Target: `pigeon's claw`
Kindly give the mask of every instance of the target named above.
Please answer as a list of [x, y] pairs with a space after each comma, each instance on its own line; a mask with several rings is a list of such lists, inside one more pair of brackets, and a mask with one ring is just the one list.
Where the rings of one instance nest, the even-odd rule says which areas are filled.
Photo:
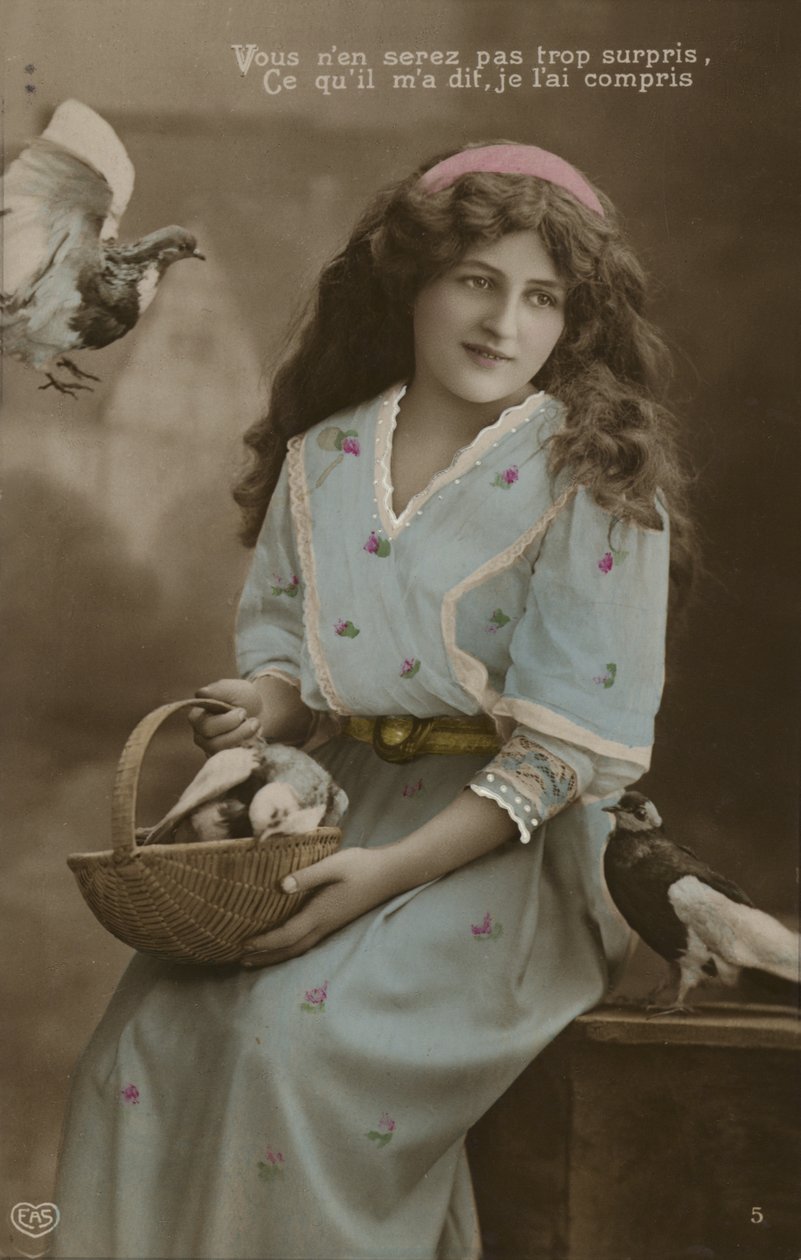
[[685, 1003], [686, 992], [681, 992], [679, 987], [681, 979], [677, 964], [672, 964], [668, 975], [659, 980], [642, 999], [647, 1019], [663, 1014], [670, 1014], [691, 1009]]
[[70, 382], [60, 381], [49, 372], [46, 373], [47, 379], [47, 384], [39, 386], [40, 391], [52, 387], [56, 388], [61, 393], [67, 394], [74, 398], [77, 396], [76, 391], [83, 390], [93, 392], [91, 387], [74, 382]]
[[[57, 360], [56, 366], [64, 368], [70, 371], [76, 378], [93, 380], [100, 383], [101, 378], [97, 376], [84, 371], [71, 360], [63, 356]], [[81, 387], [85, 389], [91, 387]]]
[[682, 1013], [688, 1013], [691, 1009], [688, 1005], [677, 1003], [668, 1007], [665, 1007], [658, 1004], [648, 1004], [646, 1007], [646, 1019], [651, 1019], [660, 1016], [667, 1016]]

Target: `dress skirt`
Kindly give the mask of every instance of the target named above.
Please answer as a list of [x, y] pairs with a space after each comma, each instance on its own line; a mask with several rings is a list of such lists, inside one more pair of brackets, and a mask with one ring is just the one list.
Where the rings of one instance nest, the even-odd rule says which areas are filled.
[[[62, 1213], [53, 1255], [108, 1260], [477, 1260], [481, 1247], [463, 1141], [468, 1130], [569, 1021], [601, 1000], [629, 945], [629, 930], [612, 907], [603, 884], [600, 857], [609, 826], [600, 806], [574, 804], [522, 844], [516, 839], [444, 877], [398, 896], [338, 931], [301, 957], [260, 970], [171, 964], [136, 954], [75, 1071], [54, 1198]], [[446, 806], [485, 762], [486, 756], [425, 756], [400, 766], [381, 762], [370, 747], [339, 735], [314, 753], [351, 797], [343, 844], [372, 847], [398, 840]]]

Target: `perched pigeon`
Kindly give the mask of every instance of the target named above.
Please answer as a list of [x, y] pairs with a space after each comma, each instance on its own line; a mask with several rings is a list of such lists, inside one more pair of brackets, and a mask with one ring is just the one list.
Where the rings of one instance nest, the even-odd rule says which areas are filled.
[[348, 807], [348, 797], [316, 761], [298, 749], [257, 739], [245, 745], [220, 751], [209, 758], [173, 807], [155, 827], [139, 836], [141, 844], [206, 841], [252, 836], [299, 834], [323, 826], [337, 826]]
[[[92, 388], [79, 381], [100, 379], [79, 369], [67, 355], [83, 348], [101, 348], [124, 336], [151, 302], [163, 274], [172, 263], [183, 258], [201, 258], [195, 238], [184, 228], [172, 226], [156, 230], [132, 245], [116, 245], [119, 222], [133, 190], [134, 169], [123, 146], [110, 125], [86, 105], [71, 99], [58, 106], [46, 130], [11, 163], [2, 181], [0, 223], [3, 269], [0, 296], [0, 340], [3, 351], [47, 375], [47, 385], [75, 397], [76, 390]], [[55, 368], [67, 369], [74, 379], [58, 379]]]
[[801, 954], [801, 937], [755, 907], [745, 892], [700, 861], [693, 852], [666, 839], [659, 814], [652, 802], [637, 792], [626, 792], [616, 806], [604, 807], [616, 820], [605, 851], [603, 868], [610, 894], [625, 919], [650, 947], [667, 960], [678, 973], [676, 1009], [683, 1009], [689, 991], [705, 978], [719, 978], [725, 985], [736, 985], [742, 968], [755, 969], [797, 984]]

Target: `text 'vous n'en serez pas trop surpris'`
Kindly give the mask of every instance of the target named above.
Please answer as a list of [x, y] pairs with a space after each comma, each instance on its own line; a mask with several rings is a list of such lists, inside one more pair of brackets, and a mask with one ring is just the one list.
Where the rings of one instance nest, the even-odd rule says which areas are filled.
[[345, 92], [369, 92], [384, 88], [397, 92], [442, 90], [491, 92], [497, 94], [535, 89], [627, 89], [642, 93], [662, 89], [693, 87], [698, 71], [711, 63], [697, 50], [678, 43], [666, 48], [632, 48], [591, 50], [580, 48], [550, 48], [540, 44], [531, 49], [485, 49], [464, 53], [459, 50], [384, 49], [375, 54], [333, 46], [310, 54], [283, 48], [265, 48], [254, 42], [230, 45], [239, 75], [258, 84], [269, 97], [309, 88], [326, 97]]

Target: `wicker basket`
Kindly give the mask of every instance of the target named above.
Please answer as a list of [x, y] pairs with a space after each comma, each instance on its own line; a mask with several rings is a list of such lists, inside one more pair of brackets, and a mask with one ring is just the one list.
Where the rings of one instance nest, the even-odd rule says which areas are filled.
[[320, 828], [303, 835], [187, 843], [138, 845], [135, 818], [138, 779], [145, 751], [160, 725], [173, 714], [199, 705], [218, 712], [232, 707], [213, 700], [193, 699], [164, 705], [144, 718], [133, 731], [121, 754], [112, 795], [112, 850], [72, 855], [66, 860], [90, 909], [107, 930], [134, 949], [174, 961], [219, 964], [237, 961], [247, 938], [281, 924], [299, 908], [305, 894], [284, 894], [279, 883], [288, 874], [324, 858], [338, 849], [342, 835], [338, 828]]

